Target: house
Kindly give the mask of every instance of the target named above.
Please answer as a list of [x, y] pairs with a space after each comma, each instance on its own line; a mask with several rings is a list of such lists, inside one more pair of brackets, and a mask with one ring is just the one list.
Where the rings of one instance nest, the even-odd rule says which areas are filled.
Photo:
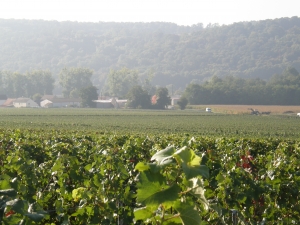
[[71, 98], [60, 98], [55, 97], [48, 99], [44, 99], [44, 100], [40, 102], [41, 107], [48, 108], [53, 108], [70, 107], [80, 107], [81, 101], [81, 99]]
[[39, 105], [31, 99], [29, 98], [18, 98], [14, 100], [13, 101], [13, 106], [17, 108], [23, 108], [21, 107], [30, 108], [34, 108], [39, 107]]
[[94, 100], [92, 101], [96, 103], [96, 108], [124, 108], [127, 102], [127, 100], [120, 100], [116, 98], [110, 98], [112, 99], [100, 100]]
[[13, 107], [13, 101], [14, 101], [17, 99], [9, 98], [0, 106], [3, 107]]
[[173, 106], [177, 105], [177, 104], [180, 99], [180, 97], [171, 97], [171, 105]]

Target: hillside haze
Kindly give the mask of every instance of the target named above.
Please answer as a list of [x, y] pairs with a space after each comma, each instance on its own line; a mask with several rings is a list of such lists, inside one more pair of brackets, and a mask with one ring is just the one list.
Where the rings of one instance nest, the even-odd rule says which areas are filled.
[[137, 69], [141, 75], [153, 74], [153, 84], [163, 86], [172, 84], [174, 89], [183, 88], [191, 82], [201, 83], [215, 75], [221, 77], [232, 75], [243, 78], [254, 78], [258, 77], [266, 80], [274, 74], [280, 74], [287, 67], [293, 67], [300, 71], [300, 17], [294, 17], [269, 20], [243, 22], [220, 26], [216, 24], [211, 24], [204, 28], [201, 24], [190, 26], [179, 26], [175, 24], [159, 22], [151, 23], [118, 23], [110, 22], [88, 23], [48, 21], [36, 20], [11, 20], [0, 19], [0, 70], [17, 71], [23, 73], [35, 69], [50, 70], [56, 79], [60, 70], [65, 67], [85, 67], [94, 70], [93, 84], [99, 88], [103, 86], [110, 69], [120, 69], [126, 67], [130, 69]]

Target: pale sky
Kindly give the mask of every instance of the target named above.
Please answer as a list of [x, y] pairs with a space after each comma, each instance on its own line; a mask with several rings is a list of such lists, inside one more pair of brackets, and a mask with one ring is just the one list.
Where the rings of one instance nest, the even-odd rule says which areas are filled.
[[191, 25], [199, 23], [206, 25], [209, 23], [230, 24], [235, 22], [271, 19], [286, 17], [300, 16], [300, 0], [0, 0], [0, 18], [5, 19], [35, 19], [65, 21], [92, 22], [154, 22], [172, 22], [181, 25]]

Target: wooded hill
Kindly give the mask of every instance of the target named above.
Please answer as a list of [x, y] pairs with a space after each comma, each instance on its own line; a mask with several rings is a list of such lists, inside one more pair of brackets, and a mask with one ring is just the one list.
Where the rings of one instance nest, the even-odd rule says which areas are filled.
[[141, 75], [153, 74], [153, 84], [163, 86], [172, 84], [174, 89], [183, 88], [192, 81], [199, 84], [215, 75], [219, 77], [231, 75], [243, 78], [259, 78], [267, 80], [274, 74], [281, 74], [283, 70], [290, 66], [300, 71], [300, 17], [293, 17], [270, 20], [235, 23], [231, 25], [221, 26], [212, 24], [205, 27], [201, 24], [190, 26], [179, 26], [175, 24], [159, 22], [151, 23], [118, 23], [110, 22], [88, 23], [48, 21], [36, 20], [8, 20], [0, 19], [0, 70], [18, 71], [22, 73], [36, 69], [49, 69], [56, 79], [59, 72], [63, 67], [85, 67], [94, 70], [93, 81], [94, 85], [100, 88], [103, 86], [110, 69], [120, 69], [124, 67], [131, 69], [137, 69]]

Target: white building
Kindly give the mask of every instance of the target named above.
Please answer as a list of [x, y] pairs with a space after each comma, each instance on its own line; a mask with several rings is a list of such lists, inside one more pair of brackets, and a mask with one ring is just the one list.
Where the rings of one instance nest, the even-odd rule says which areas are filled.
[[31, 108], [35, 108], [40, 106], [35, 102], [29, 98], [18, 98], [13, 101], [13, 106], [17, 108], [23, 108], [21, 107]]
[[40, 102], [41, 107], [48, 108], [53, 108], [70, 107], [80, 107], [81, 101], [80, 99], [64, 98], [54, 98], [50, 99], [46, 99]]
[[116, 98], [110, 98], [112, 99], [102, 100], [94, 100], [92, 101], [96, 103], [96, 107], [99, 108], [124, 108], [127, 102], [127, 100], [120, 100]]

